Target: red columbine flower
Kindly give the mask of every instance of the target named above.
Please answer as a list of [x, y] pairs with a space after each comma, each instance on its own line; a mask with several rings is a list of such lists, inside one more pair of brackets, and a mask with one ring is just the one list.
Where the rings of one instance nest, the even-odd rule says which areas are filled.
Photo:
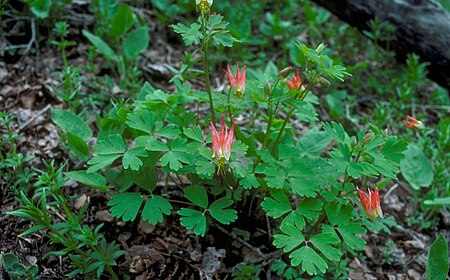
[[413, 128], [421, 129], [425, 128], [424, 124], [420, 121], [419, 121], [414, 118], [408, 115], [406, 120], [403, 120], [403, 124], [408, 128], [414, 129]]
[[231, 88], [233, 92], [233, 94], [240, 98], [245, 94], [246, 74], [246, 65], [244, 65], [244, 66], [241, 73], [239, 71], [239, 67], [237, 63], [236, 66], [236, 73], [235, 78], [233, 75], [230, 68], [230, 65], [228, 64], [227, 70], [224, 70], [229, 80]]
[[375, 219], [379, 217], [383, 217], [383, 215], [380, 203], [380, 199], [378, 189], [375, 189], [375, 191], [371, 191], [369, 187], [368, 192], [368, 194], [362, 191], [358, 188], [357, 187], [358, 192], [358, 196], [360, 200], [366, 214], [371, 220]]
[[298, 90], [301, 88], [302, 82], [299, 72], [299, 69], [296, 69], [296, 74], [297, 75], [293, 76], [292, 81], [289, 81], [288, 79], [287, 84], [288, 88], [291, 90], [295, 89]]
[[230, 130], [226, 129], [224, 119], [224, 115], [222, 115], [222, 125], [220, 135], [218, 133], [214, 125], [210, 120], [210, 122], [212, 133], [212, 142], [213, 158], [218, 158], [219, 165], [223, 165], [225, 162], [229, 160], [231, 152], [231, 148], [234, 140], [234, 131], [235, 123], [234, 119]]

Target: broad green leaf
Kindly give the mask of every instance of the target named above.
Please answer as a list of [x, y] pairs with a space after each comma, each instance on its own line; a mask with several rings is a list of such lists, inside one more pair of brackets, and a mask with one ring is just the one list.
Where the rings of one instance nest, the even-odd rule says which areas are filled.
[[170, 215], [172, 207], [170, 203], [164, 198], [160, 196], [156, 195], [153, 195], [152, 197], [148, 199], [143, 209], [142, 214], [142, 218], [144, 221], [148, 221], [148, 223], [155, 225], [163, 221], [163, 214], [168, 215]]
[[184, 216], [180, 218], [181, 222], [181, 224], [187, 228], [188, 229], [193, 229], [194, 233], [198, 235], [204, 236], [206, 232], [206, 218], [203, 212], [201, 212], [197, 210], [185, 208], [181, 208], [178, 212], [179, 215]]
[[188, 27], [181, 23], [176, 24], [178, 25], [171, 25], [175, 32], [181, 35], [186, 46], [191, 46], [189, 45], [195, 44], [195, 45], [199, 44], [201, 39], [203, 39], [203, 35], [200, 31], [201, 25], [197, 23], [193, 23], [190, 27]]
[[108, 203], [108, 206], [111, 206], [111, 215], [118, 218], [122, 217], [122, 221], [134, 221], [140, 208], [143, 201], [143, 196], [138, 193], [124, 193], [120, 194], [113, 195]]
[[149, 31], [147, 26], [142, 26], [138, 28], [129, 33], [128, 34], [124, 42], [124, 51], [126, 56], [131, 59], [136, 59], [138, 55], [146, 50], [148, 46], [149, 42]]
[[124, 35], [132, 26], [133, 24], [133, 13], [131, 9], [127, 4], [122, 4], [124, 5], [120, 5], [114, 14], [111, 21], [111, 28], [108, 33], [116, 37]]
[[307, 272], [310, 275], [316, 275], [320, 272], [325, 273], [328, 266], [324, 259], [314, 251], [311, 247], [304, 246], [299, 249], [292, 252], [289, 256], [291, 259], [291, 263], [293, 266], [297, 266], [301, 265], [302, 270]]
[[90, 155], [90, 151], [89, 147], [85, 141], [79, 137], [69, 132], [68, 131], [67, 136], [68, 145], [71, 151], [78, 157], [85, 161], [89, 159]]
[[340, 240], [339, 238], [335, 233], [331, 232], [328, 232], [324, 233], [318, 234], [310, 238], [310, 242], [326, 257], [331, 261], [339, 261], [341, 253], [341, 251], [330, 245], [335, 245], [340, 244]]
[[273, 199], [269, 197], [265, 197], [263, 202], [261, 204], [262, 208], [266, 211], [267, 215], [274, 218], [278, 218], [292, 210], [292, 208], [290, 202], [285, 193], [281, 190], [272, 190], [271, 193]]
[[206, 191], [204, 187], [199, 185], [193, 185], [195, 186], [190, 186], [185, 188], [184, 190], [185, 194], [185, 197], [190, 201], [196, 205], [203, 208], [207, 208], [208, 206], [208, 196]]
[[86, 123], [79, 117], [71, 112], [60, 109], [55, 109], [51, 108], [52, 116], [52, 120], [60, 127], [63, 132], [68, 133], [69, 132], [87, 142], [92, 136], [92, 131]]
[[103, 190], [110, 188], [106, 186], [106, 179], [101, 175], [97, 173], [88, 173], [87, 170], [80, 170], [78, 171], [64, 172], [64, 175], [71, 179], [83, 184], [86, 185]]
[[283, 234], [278, 234], [274, 235], [273, 245], [278, 248], [283, 248], [283, 251], [286, 252], [292, 251], [295, 248], [302, 244], [304, 240], [304, 236], [299, 228], [298, 229], [295, 225], [287, 224], [281, 224], [280, 229]]
[[406, 156], [400, 163], [400, 169], [403, 176], [414, 189], [417, 190], [421, 187], [427, 187], [431, 185], [433, 181], [434, 177], [434, 173], [432, 165], [426, 157], [422, 150], [419, 146], [414, 144], [410, 144], [406, 152]]
[[141, 110], [139, 111], [133, 112], [132, 114], [128, 114], [126, 124], [130, 127], [147, 133], [151, 133], [153, 132], [154, 120], [154, 113], [147, 110]]
[[110, 46], [99, 37], [93, 34], [86, 30], [81, 31], [83, 34], [96, 48], [98, 50], [104, 55], [107, 60], [112, 61], [116, 60], [117, 56], [114, 51], [110, 48]]
[[190, 162], [189, 161], [189, 157], [188, 159], [187, 154], [178, 153], [173, 151], [169, 151], [163, 155], [160, 159], [161, 164], [164, 166], [169, 166], [172, 170], [176, 171], [183, 167], [183, 162], [186, 163]]
[[448, 244], [446, 240], [444, 235], [441, 233], [437, 239], [433, 243], [430, 248], [426, 268], [426, 279], [429, 280], [441, 279], [444, 280], [447, 278], [449, 269], [448, 256]]
[[233, 209], [226, 209], [227, 207], [232, 206], [233, 202], [230, 198], [223, 197], [213, 202], [208, 209], [212, 217], [221, 223], [224, 224], [228, 225], [229, 224], [237, 219], [237, 211]]
[[355, 223], [351, 223], [346, 225], [340, 226], [337, 229], [340, 234], [342, 237], [345, 244], [350, 248], [354, 250], [363, 250], [365, 247], [366, 241], [363, 239], [356, 236], [355, 234], [364, 234], [366, 233], [366, 229], [360, 226], [359, 224]]
[[126, 169], [130, 168], [130, 169], [135, 171], [139, 170], [139, 167], [143, 165], [143, 164], [142, 160], [138, 157], [147, 157], [148, 155], [144, 147], [134, 147], [136, 148], [129, 149], [124, 155], [122, 160], [122, 164], [125, 170]]

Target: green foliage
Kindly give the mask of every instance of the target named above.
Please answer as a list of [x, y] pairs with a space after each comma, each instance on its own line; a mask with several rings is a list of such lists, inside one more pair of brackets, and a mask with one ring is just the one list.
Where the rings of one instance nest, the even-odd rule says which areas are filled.
[[433, 243], [430, 248], [427, 262], [426, 271], [426, 276], [427, 280], [436, 279], [445, 279], [448, 275], [449, 268], [448, 257], [448, 244], [446, 240], [444, 235], [441, 233], [437, 239]]
[[35, 279], [39, 279], [38, 275], [38, 269], [37, 265], [33, 265], [29, 267], [24, 266], [15, 255], [11, 253], [6, 253], [2, 255], [1, 264], [3, 268], [12, 280], [28, 279], [31, 280]]

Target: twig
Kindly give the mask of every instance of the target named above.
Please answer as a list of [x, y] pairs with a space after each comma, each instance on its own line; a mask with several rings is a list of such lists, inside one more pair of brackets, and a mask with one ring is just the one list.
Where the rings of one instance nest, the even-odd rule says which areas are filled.
[[400, 185], [398, 184], [394, 184], [387, 192], [384, 196], [384, 197], [383, 201], [386, 202], [387, 197]]
[[26, 44], [14, 45], [8, 46], [5, 48], [6, 50], [10, 49], [14, 49], [25, 48], [23, 55], [27, 53], [28, 53], [31, 48], [31, 47], [36, 41], [36, 33], [35, 24], [35, 20], [33, 17], [31, 20], [31, 32], [32, 32], [30, 41]]
[[49, 103], [45, 108], [39, 111], [36, 115], [31, 118], [26, 122], [23, 124], [18, 128], [16, 133], [20, 132], [21, 131], [27, 127], [40, 116], [47, 112], [51, 107], [51, 106]]

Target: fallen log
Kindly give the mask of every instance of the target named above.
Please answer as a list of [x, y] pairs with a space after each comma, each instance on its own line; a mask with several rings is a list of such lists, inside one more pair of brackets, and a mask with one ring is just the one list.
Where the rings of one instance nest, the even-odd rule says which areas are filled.
[[369, 21], [377, 18], [381, 20], [390, 22], [395, 28], [394, 33], [395, 39], [388, 44], [396, 53], [396, 58], [401, 61], [405, 59], [408, 53], [415, 53], [420, 56], [422, 60], [430, 63], [429, 70], [429, 78], [450, 90], [450, 14], [442, 6], [431, 0], [320, 0], [312, 0], [327, 9], [344, 21], [356, 27], [360, 30], [369, 30]]

